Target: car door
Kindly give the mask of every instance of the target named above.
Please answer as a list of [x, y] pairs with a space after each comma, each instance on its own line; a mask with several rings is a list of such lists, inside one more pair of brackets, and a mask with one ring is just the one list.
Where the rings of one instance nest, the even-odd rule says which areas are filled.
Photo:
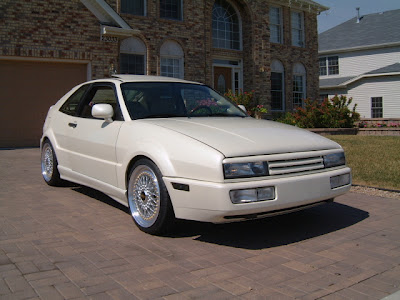
[[[84, 180], [92, 182], [93, 179], [113, 186], [117, 186], [116, 168], [117, 161], [115, 147], [120, 128], [122, 125], [123, 121], [118, 102], [114, 84], [110, 83], [95, 83], [90, 88], [81, 102], [77, 116], [69, 122], [68, 146], [69, 152], [69, 161], [72, 170], [82, 175]], [[91, 109], [94, 104], [106, 103], [113, 106], [114, 112], [113, 122], [107, 122], [102, 119], [97, 119], [92, 116]]]

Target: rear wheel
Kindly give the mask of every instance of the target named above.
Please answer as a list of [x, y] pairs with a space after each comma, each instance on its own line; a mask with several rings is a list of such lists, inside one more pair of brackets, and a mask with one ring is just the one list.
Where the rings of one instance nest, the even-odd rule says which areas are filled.
[[147, 159], [141, 159], [134, 164], [130, 172], [128, 186], [128, 201], [131, 214], [136, 225], [144, 232], [152, 234], [161, 234], [166, 232], [173, 225], [175, 217], [173, 211], [172, 205], [165, 185], [162, 179], [162, 175], [157, 166], [151, 161]]
[[56, 156], [53, 148], [50, 142], [48, 140], [43, 143], [42, 147], [41, 156], [41, 167], [42, 175], [46, 183], [51, 186], [60, 186], [62, 182], [58, 169], [58, 164]]

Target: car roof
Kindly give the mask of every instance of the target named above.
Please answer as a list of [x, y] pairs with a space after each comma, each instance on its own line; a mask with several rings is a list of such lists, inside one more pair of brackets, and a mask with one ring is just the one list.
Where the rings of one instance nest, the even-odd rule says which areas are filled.
[[109, 79], [116, 79], [122, 82], [169, 82], [184, 83], [201, 84], [201, 83], [189, 81], [177, 78], [167, 77], [163, 76], [159, 76], [139, 75], [118, 74], [114, 75], [111, 76], [113, 77]]

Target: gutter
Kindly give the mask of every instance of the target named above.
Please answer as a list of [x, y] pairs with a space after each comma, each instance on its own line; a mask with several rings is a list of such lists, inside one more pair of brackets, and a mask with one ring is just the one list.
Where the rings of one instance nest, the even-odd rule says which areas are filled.
[[400, 48], [400, 42], [391, 42], [389, 43], [384, 43], [380, 44], [368, 45], [352, 47], [335, 49], [325, 50], [318, 51], [318, 55], [332, 54], [350, 52], [352, 52], [364, 50], [370, 50], [383, 48], [387, 48], [399, 46]]

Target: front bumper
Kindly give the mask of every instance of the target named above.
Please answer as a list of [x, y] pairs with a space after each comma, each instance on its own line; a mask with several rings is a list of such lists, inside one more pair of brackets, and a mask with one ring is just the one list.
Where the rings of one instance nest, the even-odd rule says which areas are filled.
[[[229, 222], [237, 220], [248, 219], [252, 217], [267, 216], [269, 213], [290, 211], [308, 207], [319, 202], [332, 199], [349, 191], [351, 184], [332, 189], [330, 179], [333, 177], [350, 173], [352, 171], [347, 167], [331, 170], [325, 170], [321, 172], [305, 175], [287, 176], [279, 178], [257, 179], [258, 180], [220, 183], [209, 182], [180, 178], [163, 177], [170, 195], [176, 217], [182, 219], [194, 220], [217, 223]], [[241, 204], [233, 204], [228, 193], [233, 190], [257, 188], [275, 186], [275, 199], [264, 201]], [[190, 191], [173, 188], [173, 182], [176, 188], [177, 184], [188, 185]]]

